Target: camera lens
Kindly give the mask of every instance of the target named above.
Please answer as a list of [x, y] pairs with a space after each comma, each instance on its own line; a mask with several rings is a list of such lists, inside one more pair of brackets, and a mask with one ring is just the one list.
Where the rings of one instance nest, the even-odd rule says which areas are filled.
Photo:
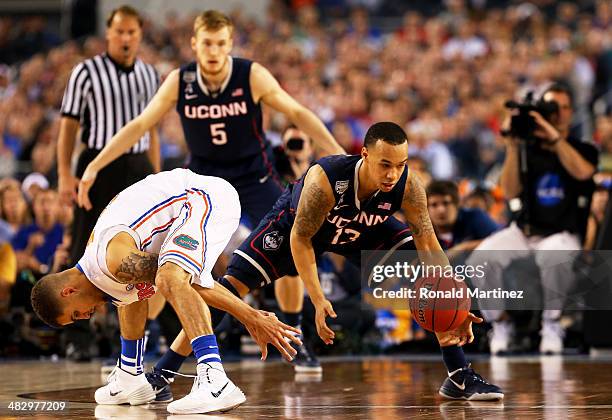
[[304, 140], [301, 138], [291, 138], [287, 140], [286, 147], [289, 150], [302, 150], [304, 146]]

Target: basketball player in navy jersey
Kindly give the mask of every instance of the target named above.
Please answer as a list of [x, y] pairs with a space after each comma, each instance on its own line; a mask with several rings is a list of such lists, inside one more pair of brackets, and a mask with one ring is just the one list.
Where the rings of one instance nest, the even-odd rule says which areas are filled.
[[[303, 281], [316, 311], [315, 319], [318, 335], [327, 344], [333, 343], [334, 333], [326, 324], [326, 316], [336, 317], [331, 303], [324, 297], [317, 273], [316, 256], [327, 251], [342, 255], [357, 265], [361, 266], [361, 250], [381, 249], [386, 250], [416, 249], [426, 264], [448, 266], [449, 262], [438, 242], [428, 214], [426, 194], [416, 175], [406, 167], [408, 147], [407, 135], [399, 126], [390, 122], [379, 122], [370, 127], [366, 135], [361, 155], [343, 155], [329, 156], [318, 160], [296, 184], [290, 185], [254, 231], [234, 253], [226, 275], [219, 282], [238, 297], [287, 275], [299, 275]], [[472, 322], [481, 323], [481, 319], [470, 313], [465, 322], [455, 330], [437, 334], [448, 375], [438, 393], [448, 399], [491, 400], [504, 398], [500, 387], [488, 383], [472, 369], [466, 359], [461, 346], [473, 341]], [[185, 355], [190, 343], [182, 332], [172, 345]], [[400, 209], [405, 214], [407, 226], [391, 215]]]
[[[140, 135], [160, 121], [164, 114], [173, 107], [178, 111], [191, 156], [188, 168], [199, 174], [216, 176], [228, 180], [238, 191], [243, 212], [254, 226], [266, 215], [282, 192], [272, 161], [273, 154], [262, 128], [262, 103], [286, 115], [290, 121], [307, 134], [323, 154], [344, 153], [324, 125], [315, 115], [292, 98], [265, 67], [255, 62], [231, 56], [233, 25], [228, 16], [210, 9], [195, 19], [191, 45], [198, 59], [171, 72], [142, 114], [133, 120], [114, 136], [107, 146], [87, 168], [80, 181], [79, 203], [88, 209], [90, 205], [87, 193], [99, 171], [123, 153], [136, 142]], [[275, 292], [286, 322], [290, 325], [300, 327], [304, 284], [296, 277], [288, 277], [275, 284]], [[320, 363], [310, 354], [305, 346], [301, 346], [295, 360], [296, 370], [321, 372]], [[174, 357], [174, 350], [163, 357]]]

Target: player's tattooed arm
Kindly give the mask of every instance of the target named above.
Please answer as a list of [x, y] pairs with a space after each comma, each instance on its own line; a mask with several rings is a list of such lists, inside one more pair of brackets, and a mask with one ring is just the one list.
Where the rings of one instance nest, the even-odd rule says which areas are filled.
[[155, 282], [155, 278], [158, 267], [158, 260], [159, 256], [156, 254], [151, 254], [143, 252], [129, 252], [131, 253], [123, 258], [115, 274], [115, 277], [118, 282], [124, 284], [146, 282], [154, 284]]
[[[322, 169], [317, 165], [310, 170], [307, 177], [304, 182], [304, 186], [301, 194], [293, 229], [298, 236], [305, 238], [311, 238], [317, 233], [334, 204], [334, 198], [329, 183]], [[325, 177], [326, 185], [322, 182], [321, 177]]]
[[290, 243], [293, 259], [298, 272], [319, 315], [317, 323], [317, 330], [324, 341], [330, 344], [334, 333], [326, 327], [324, 322], [325, 316], [323, 310], [327, 308], [331, 309], [331, 305], [326, 299], [320, 285], [317, 271], [316, 258], [312, 243], [312, 238], [318, 231], [324, 222], [326, 217], [332, 208], [335, 202], [330, 183], [324, 171], [319, 165], [315, 165], [308, 172], [304, 180], [304, 186], [301, 194], [295, 219], [290, 236]]
[[414, 238], [435, 235], [434, 229], [430, 220], [427, 207], [427, 200], [425, 190], [419, 179], [417, 174], [412, 171], [410, 171], [406, 185], [402, 205], [403, 210]]
[[402, 205], [402, 209], [412, 232], [413, 238], [421, 260], [428, 264], [432, 264], [445, 266], [448, 265], [448, 260], [444, 253], [438, 241], [428, 212], [426, 195], [425, 190], [417, 174], [411, 171], [407, 179]]
[[108, 270], [113, 276], [118, 283], [127, 284], [135, 284], [145, 282], [154, 284], [156, 274], [158, 267], [158, 255], [141, 251], [139, 249], [131, 235], [125, 232], [120, 232], [110, 240], [107, 246], [106, 257], [106, 262]]

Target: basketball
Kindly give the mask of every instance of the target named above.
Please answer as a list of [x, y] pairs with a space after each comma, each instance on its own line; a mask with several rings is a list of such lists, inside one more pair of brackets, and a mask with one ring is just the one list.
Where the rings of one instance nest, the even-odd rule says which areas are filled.
[[426, 330], [434, 332], [443, 332], [452, 330], [456, 328], [464, 322], [468, 315], [471, 301], [467, 293], [468, 289], [464, 281], [458, 281], [451, 277], [433, 277], [421, 277], [414, 283], [415, 296], [410, 299], [410, 308], [414, 318], [420, 326]]

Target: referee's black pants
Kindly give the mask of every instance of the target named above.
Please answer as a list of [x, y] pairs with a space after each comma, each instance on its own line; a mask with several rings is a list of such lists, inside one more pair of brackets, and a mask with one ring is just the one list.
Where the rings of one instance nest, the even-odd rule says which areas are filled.
[[[75, 205], [73, 222], [71, 231], [72, 241], [70, 256], [71, 266], [75, 265], [83, 254], [90, 235], [96, 223], [99, 216], [108, 203], [120, 192], [126, 188], [153, 173], [153, 168], [146, 152], [138, 154], [127, 154], [120, 157], [99, 172], [95, 182], [89, 192], [89, 198], [92, 204], [92, 209], [88, 211]], [[78, 353], [82, 357], [76, 356], [78, 358], [86, 359], [89, 353], [89, 348], [92, 338], [88, 320], [82, 320], [74, 323], [66, 329], [66, 343], [72, 343]], [[80, 154], [77, 165], [76, 176], [80, 178], [88, 165], [97, 155], [100, 151], [87, 149]]]

